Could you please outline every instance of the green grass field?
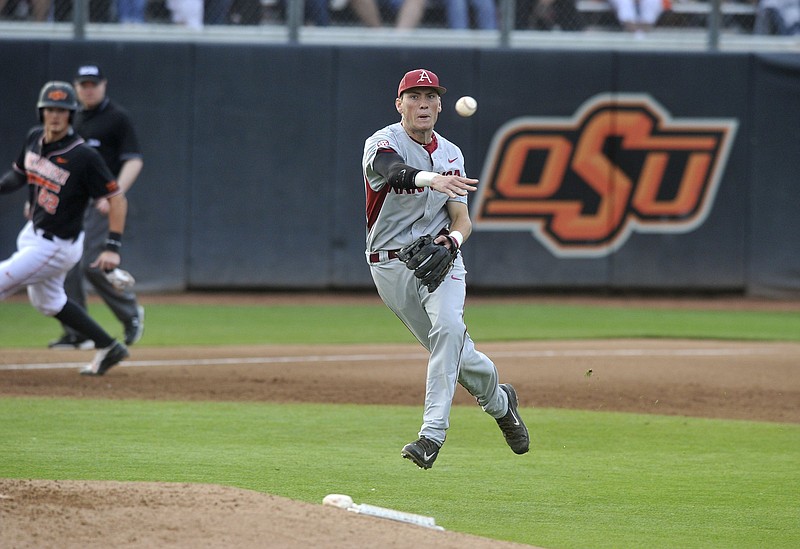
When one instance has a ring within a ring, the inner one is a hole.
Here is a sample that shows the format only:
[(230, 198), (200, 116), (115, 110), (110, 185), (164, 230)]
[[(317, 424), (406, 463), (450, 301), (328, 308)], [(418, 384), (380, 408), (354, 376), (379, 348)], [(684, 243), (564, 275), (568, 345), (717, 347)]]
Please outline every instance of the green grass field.
[[(419, 426), (419, 407), (124, 401), (18, 398), (0, 398), (0, 478), (127, 480), (212, 483), (241, 487), (315, 503), (331, 492), (351, 494), (355, 500), (433, 516), (447, 529), (552, 548), (659, 547), (800, 548), (800, 425), (545, 409), (522, 409), (533, 436), (533, 452), (515, 457), (502, 442), (498, 428), (476, 407), (455, 407), (447, 445), (432, 471), (422, 471), (399, 459), (398, 450)], [(477, 341), (518, 339), (632, 337), (682, 337), (797, 341), (800, 337), (800, 313), (654, 310), (567, 306), (483, 305), (468, 306), (469, 329)], [(147, 331), (141, 345), (249, 344), (260, 343), (411, 342), (409, 335), (383, 306), (220, 307), (148, 305)], [(58, 325), (22, 303), (0, 304), (0, 347), (39, 347), (58, 334)], [(115, 325), (101, 307), (91, 310), (111, 330)]]
[[(800, 341), (800, 312), (785, 312), (656, 309), (566, 305), (492, 304), (481, 303), (467, 305), (466, 318), (470, 332), (476, 341), (507, 341), (520, 340), (653, 337), (672, 338)], [(262, 344), (402, 343), (414, 341), (394, 315), (382, 305), (276, 305), (272, 306), (174, 305), (148, 304), (146, 330), (142, 344), (153, 346), (191, 345)], [(55, 320), (44, 317), (25, 302), (0, 303), (0, 347), (39, 347), (60, 335), (60, 327)], [(122, 329), (105, 306), (90, 304), (90, 314), (114, 335)]]

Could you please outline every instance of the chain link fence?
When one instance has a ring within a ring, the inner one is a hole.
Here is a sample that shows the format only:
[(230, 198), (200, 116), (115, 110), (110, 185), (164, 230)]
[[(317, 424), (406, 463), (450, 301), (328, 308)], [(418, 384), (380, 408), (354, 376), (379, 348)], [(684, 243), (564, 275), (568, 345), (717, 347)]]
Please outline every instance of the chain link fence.
[(800, 36), (800, 0), (126, 0), (0, 0), (0, 23), (37, 22), (111, 23), (129, 26), (156, 25), (201, 29), (212, 26), (264, 26), (313, 27), (467, 29), (505, 31), (559, 31), (570, 33), (593, 31), (628, 33), (640, 36), (659, 31), (702, 31), (751, 35)]

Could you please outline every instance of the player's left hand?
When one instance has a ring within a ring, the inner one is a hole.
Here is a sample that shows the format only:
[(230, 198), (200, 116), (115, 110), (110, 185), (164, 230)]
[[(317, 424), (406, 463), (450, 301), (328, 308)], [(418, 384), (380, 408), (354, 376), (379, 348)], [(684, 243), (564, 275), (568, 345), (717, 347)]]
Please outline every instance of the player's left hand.
[[(446, 236), (436, 237), (436, 243), (431, 235), (423, 235), (410, 244), (399, 250), (397, 256), (409, 269), (413, 270), (415, 275), (427, 288), (430, 293), (434, 292), (442, 282), (452, 266), (458, 253), (458, 247)], [(449, 242), (450, 248), (444, 244)]]
[(120, 253), (108, 250), (104, 250), (90, 266), (92, 268), (98, 268), (106, 272), (111, 271), (118, 267), (121, 261)]

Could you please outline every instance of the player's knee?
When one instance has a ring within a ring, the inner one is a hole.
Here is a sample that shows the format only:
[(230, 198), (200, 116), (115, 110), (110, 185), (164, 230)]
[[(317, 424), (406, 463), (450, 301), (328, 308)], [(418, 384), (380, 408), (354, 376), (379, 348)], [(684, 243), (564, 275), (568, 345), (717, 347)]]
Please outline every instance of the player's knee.
[(43, 315), (51, 317), (59, 313), (63, 308), (63, 304), (59, 304), (52, 301), (46, 301), (34, 295), (29, 296), (32, 306)]
[(440, 312), (434, 323), (439, 326), (441, 330), (446, 330), (449, 335), (461, 335), (467, 329), (460, 313), (456, 311), (448, 309), (438, 311)]
[(452, 322), (436, 326), (434, 328), (431, 333), (431, 336), (441, 339), (448, 339), (453, 338), (462, 339), (467, 328), (460, 322)]

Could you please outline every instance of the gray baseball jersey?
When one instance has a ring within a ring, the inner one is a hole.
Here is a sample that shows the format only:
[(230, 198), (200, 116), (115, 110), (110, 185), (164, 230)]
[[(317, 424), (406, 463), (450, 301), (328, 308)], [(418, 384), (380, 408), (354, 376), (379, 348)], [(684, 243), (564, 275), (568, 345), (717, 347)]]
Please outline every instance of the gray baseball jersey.
[(426, 146), (413, 140), (398, 122), (378, 131), (366, 140), (363, 159), (363, 167), (367, 188), (367, 254), (380, 250), (396, 250), (425, 234), (435, 235), (448, 225), (450, 221), (444, 204), (449, 200), (467, 202), (466, 195), (451, 199), (447, 195), (424, 188), (409, 190), (398, 190), (390, 188), (386, 180), (371, 168), (378, 151), (390, 148), (404, 158), (406, 164), (418, 169), (448, 175), (457, 175), (466, 177), (463, 154), (458, 147), (434, 131), (432, 143)]

